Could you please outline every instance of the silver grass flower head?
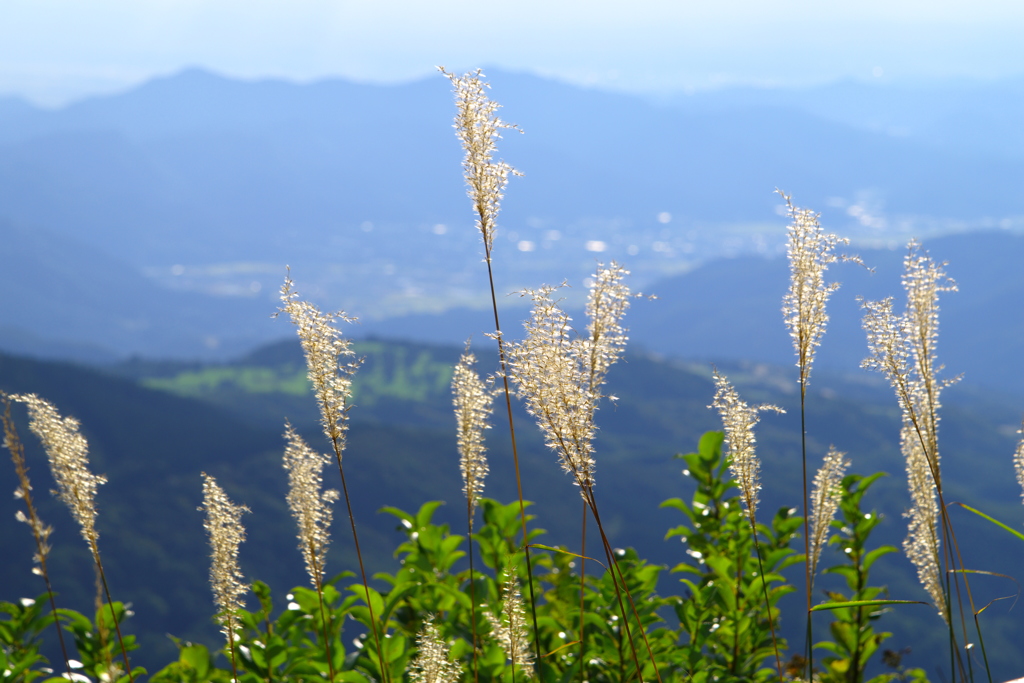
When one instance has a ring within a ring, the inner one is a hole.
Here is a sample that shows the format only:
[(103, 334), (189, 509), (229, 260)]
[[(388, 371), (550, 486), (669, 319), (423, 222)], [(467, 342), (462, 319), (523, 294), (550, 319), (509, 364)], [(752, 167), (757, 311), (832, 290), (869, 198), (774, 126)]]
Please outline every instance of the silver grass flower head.
[(454, 411), (457, 425), (457, 441), (460, 458), (460, 468), (464, 484), (464, 491), (471, 509), (475, 509), (479, 498), (483, 495), (485, 478), (488, 473), (484, 432), (489, 426), (488, 421), (493, 411), (493, 398), (485, 383), (473, 368), (477, 360), (467, 347), (454, 369), (452, 383)]
[(594, 485), (593, 439), (596, 432), (595, 415), (608, 369), (620, 356), (627, 340), (621, 319), (628, 307), (629, 289), (620, 281), (628, 272), (613, 262), (607, 269), (600, 263), (589, 295), (587, 309), (589, 320), (586, 336), (577, 336), (571, 325), (571, 319), (552, 298), (555, 288), (547, 286), (525, 292), (534, 302), (530, 318), (525, 324), (526, 340), (509, 345), (511, 376), (517, 388), (517, 393), (525, 399), (528, 412), (536, 418), (545, 436), (545, 443), (557, 453), (564, 470), (573, 475), (577, 484), (586, 489)]
[(940, 541), (938, 533), (939, 515), (935, 484), (927, 456), (915, 427), (905, 419), (901, 432), (901, 445), (906, 462), (906, 468), (911, 496), (911, 508), (905, 515), (908, 519), (908, 534), (903, 544), (904, 551), (916, 568), (920, 582), (929, 594), (940, 616), (948, 623), (949, 619), (942, 583), (940, 567)]
[(326, 554), (329, 544), (329, 529), (332, 519), (332, 504), (338, 500), (340, 494), (335, 490), (322, 490), (322, 469), (331, 459), (312, 450), (295, 431), (291, 425), (286, 423), (285, 437), (286, 443), (283, 460), (284, 467), (288, 473), (289, 487), (287, 502), (298, 527), (298, 540), (308, 573), (314, 586), (319, 586), (325, 571)]
[(506, 571), (506, 578), (502, 585), (501, 613), (497, 615), (484, 611), (492, 629), (492, 637), (498, 641), (510, 662), (528, 677), (533, 675), (533, 653), (529, 646), (525, 611), (518, 582), (513, 570), (510, 566)]
[(492, 249), (497, 217), (509, 175), (521, 175), (504, 161), (495, 161), (496, 145), (503, 129), (516, 129), (515, 125), (504, 122), (496, 115), (500, 105), (487, 97), (486, 89), (490, 86), (482, 80), (485, 76), (479, 68), (460, 77), (438, 68), (451, 82), (454, 89), (457, 110), (454, 127), (465, 153), (463, 164), (464, 174), (468, 187), (468, 193), (477, 216), (476, 225), (482, 236), (488, 260)]
[(105, 477), (93, 474), (89, 469), (88, 444), (80, 432), (80, 424), (74, 417), (62, 417), (52, 404), (34, 394), (13, 395), (11, 398), (26, 405), (30, 416), (29, 428), (40, 439), (47, 454), (51, 471), (57, 486), (56, 494), (68, 507), (79, 526), (81, 533), (95, 557), (98, 537), (96, 526), (97, 511), (95, 500), (98, 486), (107, 482)]
[(593, 387), (599, 387), (603, 382), (608, 370), (621, 356), (624, 351), (628, 338), (622, 322), (633, 295), (622, 281), (630, 272), (613, 260), (608, 267), (598, 264), (597, 272), (593, 275), (586, 307), (586, 312), (588, 319), (586, 343), (589, 367), (593, 377), (590, 382)]
[(580, 362), (583, 352), (580, 341), (573, 334), (569, 317), (552, 298), (554, 288), (546, 286), (523, 293), (533, 299), (531, 318), (525, 323), (526, 339), (508, 345), (511, 376), (516, 386), (517, 394), (525, 400), (526, 409), (537, 421), (544, 435), (546, 445), (557, 453), (564, 471), (574, 476), (576, 483), (584, 487), (593, 485), (594, 464), (592, 442), (595, 431), (593, 419), (594, 397), (588, 389), (585, 371)]
[(959, 380), (959, 376), (943, 380), (937, 377), (944, 367), (938, 364), (936, 350), (939, 328), (939, 293), (957, 291), (956, 283), (946, 275), (943, 264), (935, 263), (916, 241), (910, 241), (904, 264), (903, 284), (907, 294), (907, 306), (905, 317), (914, 374), (912, 397), (918, 406), (917, 412), (925, 418), (918, 427), (927, 443), (926, 448), (930, 463), (937, 471), (938, 461), (938, 430), (940, 402), (939, 397), (943, 389)]
[[(344, 338), (335, 325), (335, 321), (354, 322), (354, 318), (346, 316), (343, 312), (323, 313), (314, 305), (299, 298), (290, 276), (286, 278), (281, 290), (282, 311), (288, 314), (297, 331), (306, 359), (309, 377), (320, 409), (323, 428), (326, 436), (334, 443), (339, 460), (345, 445), (345, 438), (348, 426), (348, 411), (351, 398), (353, 376), (362, 361), (355, 359), (350, 340)], [(352, 358), (347, 363), (344, 358)]]
[(845, 454), (831, 446), (821, 466), (814, 478), (811, 499), (810, 552), (810, 574), (813, 580), (822, 549), (827, 542), (829, 529), (841, 501), (843, 491), (842, 484), (843, 478), (850, 463), (844, 458)]
[(1022, 498), (1024, 498), (1024, 422), (1022, 422), (1022, 428), (1017, 433), (1021, 435), (1014, 454), (1014, 464), (1017, 480), (1022, 489)]
[(863, 264), (858, 257), (840, 256), (835, 253), (837, 246), (850, 244), (848, 239), (825, 233), (819, 222), (819, 214), (807, 209), (798, 208), (793, 205), (789, 196), (779, 192), (786, 201), (791, 222), (788, 228), (787, 250), (791, 273), (790, 287), (783, 300), (783, 313), (798, 359), (797, 365), (801, 368), (801, 380), (806, 385), (816, 350), (825, 331), (829, 318), (825, 307), (831, 295), (839, 286), (838, 282), (826, 283), (824, 276), (829, 265), (841, 260), (848, 260)]
[(862, 363), (862, 367), (883, 372), (893, 386), (906, 423), (910, 424), (925, 453), (924, 463), (931, 471), (933, 481), (940, 481), (938, 437), (940, 394), (944, 388), (957, 381), (959, 377), (940, 381), (938, 374), (944, 369), (937, 362), (935, 349), (938, 337), (938, 297), (941, 292), (956, 291), (956, 284), (947, 277), (941, 264), (935, 264), (916, 241), (911, 241), (904, 262), (903, 284), (907, 294), (906, 312), (899, 316), (893, 315), (891, 298), (878, 302), (862, 302), (865, 312), (864, 322), (870, 354)]
[(198, 509), (206, 513), (204, 527), (207, 533), (211, 549), (210, 581), (218, 613), (216, 617), (222, 628), (222, 632), (229, 641), (233, 640), (237, 626), (236, 614), (243, 606), (242, 596), (247, 592), (248, 586), (244, 581), (238, 563), (239, 544), (245, 540), (245, 531), (241, 523), (242, 514), (250, 511), (246, 507), (233, 504), (213, 477), (203, 473), (203, 506)]
[(417, 636), (418, 651), (410, 665), (410, 680), (414, 683), (457, 683), (460, 677), (461, 671), (457, 663), (450, 660), (448, 646), (443, 640), (434, 622), (434, 616), (429, 614)]
[(938, 430), (941, 390), (958, 379), (939, 380), (937, 375), (943, 368), (937, 364), (935, 349), (938, 337), (938, 297), (941, 292), (957, 290), (955, 283), (945, 275), (942, 264), (936, 264), (912, 239), (904, 263), (903, 284), (907, 294), (906, 311), (898, 317), (892, 313), (892, 301), (866, 302), (864, 323), (871, 355), (862, 363), (864, 367), (881, 371), (887, 376), (894, 389), (902, 412), (901, 447), (905, 460), (912, 505), (909, 514), (908, 535), (903, 545), (905, 552), (917, 568), (919, 579), (932, 598), (940, 615), (949, 623), (949, 617), (941, 582), (938, 526), (939, 512), (936, 498), (941, 482)]
[(740, 399), (739, 395), (727, 378), (715, 369), (713, 373), (716, 387), (716, 393), (711, 408), (717, 409), (723, 422), (730, 472), (738, 484), (749, 515), (754, 518), (759, 500), (760, 482), (760, 466), (755, 447), (754, 427), (760, 419), (759, 412), (768, 410), (783, 413), (782, 409), (773, 405), (767, 404), (752, 407)]
[(861, 367), (882, 372), (900, 397), (900, 386), (905, 383), (910, 374), (910, 336), (903, 316), (897, 317), (893, 312), (893, 300), (891, 296), (879, 301), (861, 301), (864, 310), (863, 327), (866, 333), (869, 356), (861, 362)]

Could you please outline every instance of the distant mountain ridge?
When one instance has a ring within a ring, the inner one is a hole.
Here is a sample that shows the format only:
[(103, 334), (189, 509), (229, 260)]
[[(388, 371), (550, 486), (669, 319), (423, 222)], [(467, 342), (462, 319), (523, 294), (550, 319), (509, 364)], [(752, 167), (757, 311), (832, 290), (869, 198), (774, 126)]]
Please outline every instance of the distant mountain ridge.
[[(301, 292), (327, 308), (342, 308), (366, 321), (367, 329), (400, 316), (485, 306), (487, 285), (459, 167), (461, 153), (450, 126), (454, 109), (448, 84), (441, 76), (404, 85), (370, 86), (331, 80), (305, 85), (276, 81), (242, 82), (190, 69), (116, 95), (91, 98), (51, 112), (9, 100), (0, 100), (0, 224), (9, 271), (20, 273), (11, 295), (0, 300), (0, 348), (39, 352), (81, 343), (83, 357), (131, 354), (221, 357), (279, 336), (266, 321), (288, 264)], [(500, 155), (526, 174), (510, 183), (500, 221), (495, 269), (499, 292), (512, 292), (544, 282), (583, 281), (598, 260), (619, 259), (630, 266), (640, 287), (725, 254), (778, 253), (785, 225), (773, 187), (792, 192), (800, 205), (820, 209), (830, 230), (899, 245), (910, 235), (974, 225), (1024, 228), (1024, 155), (992, 153), (994, 141), (969, 149), (913, 137), (900, 137), (837, 120), (838, 104), (867, 92), (877, 111), (893, 99), (884, 90), (835, 87), (835, 102), (812, 104), (807, 93), (708, 93), (669, 105), (561, 84), (531, 76), (495, 71), (489, 76), (503, 115), (526, 133), (506, 132)], [(963, 124), (974, 135), (1001, 134), (981, 117)], [(1017, 111), (1019, 86), (1008, 82), (1001, 111)], [(899, 116), (924, 116), (911, 96)], [(985, 101), (999, 102), (995, 85)]]

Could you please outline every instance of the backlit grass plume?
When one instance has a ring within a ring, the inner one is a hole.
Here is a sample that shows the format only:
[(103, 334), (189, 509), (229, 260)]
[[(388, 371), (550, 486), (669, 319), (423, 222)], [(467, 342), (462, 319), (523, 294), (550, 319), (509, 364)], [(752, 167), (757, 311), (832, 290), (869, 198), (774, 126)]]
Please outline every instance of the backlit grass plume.
[(756, 440), (754, 434), (754, 428), (759, 421), (759, 413), (768, 410), (781, 413), (786, 412), (776, 406), (767, 404), (751, 407), (739, 397), (738, 393), (729, 380), (716, 369), (713, 374), (716, 387), (716, 392), (711, 407), (718, 411), (723, 423), (730, 472), (738, 485), (751, 522), (755, 521), (761, 486), (760, 481), (760, 462), (755, 450)]
[[(48, 458), (51, 471), (57, 486), (56, 494), (67, 506), (80, 528), (81, 534), (89, 547), (107, 603), (113, 610), (113, 602), (107, 581), (98, 545), (99, 534), (96, 528), (97, 511), (95, 499), (99, 485), (106, 483), (106, 478), (90, 472), (87, 441), (80, 431), (80, 423), (73, 417), (62, 417), (52, 404), (34, 394), (12, 395), (11, 398), (26, 405), (29, 415), (29, 428), (41, 441)], [(114, 626), (129, 681), (135, 681), (118, 621), (114, 619)]]
[(811, 496), (810, 515), (811, 519), (810, 530), (810, 552), (808, 560), (811, 579), (813, 580), (823, 547), (828, 541), (830, 525), (838, 509), (843, 492), (842, 483), (846, 470), (851, 463), (844, 458), (845, 454), (831, 447), (815, 477)]
[[(473, 368), (476, 359), (467, 346), (453, 372), (452, 387), (454, 408), (457, 426), (457, 438), (460, 464), (467, 504), (467, 538), (472, 538), (474, 523), (474, 511), (484, 488), (484, 479), (488, 473), (484, 435), (484, 431), (489, 428), (488, 419), (492, 412), (493, 397), (486, 385)], [(474, 680), (478, 679), (478, 640), (476, 610), (476, 588), (473, 544), (469, 543), (469, 550), (471, 623), (473, 635), (473, 654)]]
[(501, 609), (499, 614), (488, 612), (487, 617), (492, 629), (492, 637), (498, 641), (514, 669), (517, 669), (527, 677), (533, 676), (534, 670), (533, 665), (534, 661), (533, 654), (530, 650), (527, 632), (525, 612), (518, 581), (511, 566), (506, 569), (506, 576), (501, 588)]
[(107, 482), (105, 477), (93, 474), (89, 469), (88, 444), (80, 432), (80, 424), (74, 417), (62, 417), (52, 404), (34, 394), (12, 396), (27, 406), (30, 419), (29, 428), (40, 440), (48, 457), (51, 471), (57, 486), (56, 494), (67, 506), (78, 525), (82, 536), (89, 546), (95, 560), (99, 562), (98, 543), (99, 534), (96, 528), (97, 510), (95, 500), (98, 487)]
[(298, 527), (299, 546), (313, 585), (319, 588), (325, 571), (326, 554), (329, 544), (329, 529), (333, 514), (331, 505), (339, 499), (340, 495), (336, 490), (322, 490), (322, 479), (321, 472), (324, 465), (330, 462), (329, 458), (316, 452), (306, 444), (290, 424), (286, 424), (285, 436), (286, 444), (283, 460), (284, 467), (288, 473), (289, 487), (287, 502)]
[(454, 410), (457, 424), (457, 438), (461, 472), (470, 513), (474, 510), (484, 490), (484, 480), (488, 472), (484, 434), (489, 427), (488, 421), (493, 411), (493, 398), (484, 382), (473, 368), (476, 358), (467, 348), (454, 368), (452, 384)]
[[(932, 260), (916, 241), (911, 241), (904, 262), (903, 286), (907, 294), (906, 311), (898, 317), (893, 312), (892, 299), (863, 303), (865, 314), (863, 324), (866, 331), (870, 355), (861, 363), (863, 367), (883, 372), (893, 387), (902, 412), (901, 446), (905, 459), (912, 504), (907, 538), (904, 543), (904, 550), (917, 568), (920, 581), (930, 594), (940, 615), (949, 623), (949, 597), (942, 589), (940, 537), (952, 533), (944, 514), (938, 435), (940, 396), (942, 390), (959, 378), (940, 380), (937, 375), (943, 368), (937, 363), (936, 350), (938, 335), (938, 297), (941, 292), (956, 291), (956, 284), (946, 276), (942, 266)], [(939, 529), (940, 520), (943, 526), (941, 535)]]
[[(354, 322), (354, 318), (346, 316), (344, 312), (324, 313), (311, 303), (300, 299), (289, 276), (286, 278), (281, 290), (282, 311), (288, 315), (296, 328), (307, 363), (308, 373), (321, 414), (321, 420), (325, 434), (333, 443), (339, 463), (345, 446), (352, 379), (361, 362), (354, 358), (350, 340), (343, 338), (340, 331), (335, 325), (335, 321)], [(353, 358), (345, 363), (344, 358)]]
[(564, 470), (573, 476), (584, 497), (594, 484), (593, 440), (596, 430), (595, 417), (608, 369), (621, 356), (627, 339), (621, 320), (628, 307), (631, 294), (622, 280), (629, 272), (614, 262), (607, 267), (599, 265), (587, 301), (588, 335), (577, 335), (571, 326), (571, 319), (551, 296), (557, 290), (549, 285), (526, 292), (533, 300), (532, 317), (525, 323), (526, 339), (510, 346), (512, 377), (529, 413), (535, 417), (545, 437), (545, 444), (556, 453)]
[(727, 378), (715, 369), (713, 373), (716, 391), (711, 408), (717, 409), (723, 422), (725, 446), (728, 450), (727, 460), (730, 472), (737, 483), (745, 506), (759, 565), (765, 605), (767, 610), (777, 670), (781, 679), (783, 672), (771, 609), (757, 532), (756, 511), (759, 502), (760, 482), (760, 464), (755, 447), (754, 428), (760, 418), (759, 413), (768, 410), (781, 413), (786, 412), (775, 405), (765, 404), (752, 407), (739, 398), (739, 394)]
[[(794, 207), (790, 196), (777, 191), (785, 200), (791, 221), (788, 230), (787, 250), (790, 269), (790, 287), (783, 299), (783, 315), (797, 355), (797, 365), (799, 369), (802, 485), (803, 500), (808, 511), (814, 506), (808, 503), (808, 484), (806, 410), (807, 387), (816, 351), (829, 319), (826, 308), (829, 299), (839, 286), (838, 282), (826, 283), (824, 275), (830, 265), (841, 260), (850, 260), (860, 263), (858, 257), (836, 256), (835, 250), (838, 246), (848, 244), (849, 240), (825, 232), (819, 222), (819, 215), (812, 210)], [(812, 589), (820, 542), (817, 548), (811, 546), (817, 533), (828, 535), (824, 530), (814, 531), (809, 527), (813, 512), (804, 512), (805, 566), (805, 592), (807, 607), (807, 637), (805, 645), (808, 679), (812, 676), (813, 665), (812, 632)], [(824, 468), (830, 468), (827, 459)]]
[[(493, 272), (492, 253), (497, 217), (509, 175), (521, 175), (503, 161), (495, 161), (496, 145), (502, 130), (517, 127), (502, 120), (496, 115), (500, 105), (488, 98), (486, 92), (489, 85), (482, 81), (483, 73), (479, 68), (460, 77), (438, 68), (452, 83), (455, 95), (456, 115), (453, 127), (464, 151), (463, 170), (475, 217), (475, 224), (480, 233), (484, 247), (484, 259), (487, 269), (494, 324), (494, 336), (497, 345), (518, 498), (520, 523), (527, 570), (531, 611), (536, 634), (539, 639), (533, 580), (531, 552), (529, 546), (526, 514), (511, 398), (508, 362), (501, 326)], [(539, 640), (535, 643), (536, 655), (540, 656)]]
[(334, 675), (328, 624), (329, 617), (325, 609), (323, 595), (323, 581), (329, 538), (329, 529), (333, 514), (331, 505), (340, 497), (336, 490), (322, 490), (321, 472), (324, 465), (330, 462), (330, 458), (317, 453), (304, 442), (290, 424), (286, 423), (285, 437), (286, 443), (283, 464), (288, 473), (289, 489), (286, 500), (297, 523), (299, 545), (312, 583), (317, 593), (321, 613), (322, 631), (330, 674), (330, 680), (334, 680)]
[(235, 650), (235, 642), (239, 626), (237, 612), (244, 607), (243, 597), (249, 588), (245, 582), (238, 564), (239, 545), (245, 540), (245, 531), (241, 521), (242, 514), (248, 512), (248, 508), (232, 503), (213, 477), (203, 472), (203, 505), (199, 509), (207, 514), (204, 523), (211, 549), (210, 580), (217, 612), (216, 618), (227, 641), (235, 681), (238, 677)]
[(476, 225), (481, 234), (485, 247), (486, 258), (489, 263), (495, 233), (496, 221), (508, 176), (519, 173), (505, 162), (494, 159), (502, 129), (517, 128), (513, 125), (503, 121), (496, 115), (500, 105), (487, 97), (486, 90), (489, 86), (482, 79), (485, 74), (479, 69), (459, 77), (440, 68), (441, 72), (451, 81), (455, 94), (457, 112), (454, 127), (465, 153), (463, 167), (469, 195), (477, 216)]
[[(364, 590), (364, 597), (371, 616), (372, 631), (379, 661), (384, 661), (381, 644), (381, 637), (377, 627), (369, 591), (369, 586), (342, 461), (348, 427), (348, 412), (350, 408), (353, 376), (361, 364), (361, 359), (355, 359), (350, 340), (343, 337), (335, 325), (337, 321), (354, 322), (354, 318), (346, 316), (344, 312), (324, 313), (311, 303), (300, 299), (290, 278), (286, 278), (281, 290), (282, 312), (287, 313), (296, 328), (306, 360), (309, 378), (320, 410), (323, 429), (331, 443), (339, 473)], [(388, 680), (387, 671), (384, 667), (384, 680)]]
[(940, 616), (949, 624), (950, 617), (944, 592), (940, 567), (940, 551), (941, 547), (939, 533), (940, 519), (936, 485), (931, 473), (926, 454), (912, 424), (905, 420), (901, 432), (901, 445), (905, 460), (912, 506), (905, 515), (908, 519), (908, 533), (903, 545), (906, 555), (916, 567), (919, 581), (929, 594)]
[[(49, 554), (52, 549), (49, 543), (49, 538), (53, 531), (52, 527), (42, 522), (37, 512), (32, 495), (32, 488), (29, 478), (24, 452), (24, 446), (20, 438), (11, 414), (11, 397), (0, 390), (0, 400), (3, 404), (3, 409), (0, 419), (3, 423), (4, 435), (4, 445), (11, 454), (19, 484), (14, 496), (24, 503), (27, 514), (18, 509), (16, 519), (27, 524), (31, 529), (36, 548), (33, 559), (37, 566), (33, 568), (33, 573), (40, 575), (45, 583), (52, 616), (57, 620), (57, 609), (55, 596), (51, 584), (48, 563)], [(73, 680), (72, 671), (62, 629), (56, 629), (68, 679)]]
[(1024, 498), (1024, 422), (1022, 422), (1022, 428), (1017, 433), (1021, 435), (1014, 454), (1014, 466), (1017, 480), (1022, 489), (1022, 498)]
[(842, 260), (851, 260), (860, 264), (858, 257), (839, 256), (834, 252), (838, 246), (849, 244), (849, 240), (825, 232), (819, 222), (819, 215), (811, 210), (794, 207), (790, 197), (780, 192), (786, 202), (791, 222), (788, 228), (787, 250), (790, 267), (790, 287), (783, 299), (783, 315), (797, 354), (801, 388), (805, 387), (808, 381), (816, 350), (826, 329), (829, 318), (826, 308), (829, 298), (840, 287), (838, 282), (826, 283), (824, 275), (830, 265)]
[(449, 648), (442, 638), (434, 622), (434, 618), (431, 614), (425, 621), (417, 637), (418, 652), (410, 665), (409, 671), (411, 683), (456, 683), (460, 680), (461, 670), (457, 664), (449, 659)]

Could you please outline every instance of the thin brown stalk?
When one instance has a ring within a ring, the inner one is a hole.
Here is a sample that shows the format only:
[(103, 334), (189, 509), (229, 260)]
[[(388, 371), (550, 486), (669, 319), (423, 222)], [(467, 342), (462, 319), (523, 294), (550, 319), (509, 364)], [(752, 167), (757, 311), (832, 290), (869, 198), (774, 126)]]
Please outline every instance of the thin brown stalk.
[(516, 129), (515, 125), (502, 121), (497, 115), (499, 104), (487, 98), (483, 72), (479, 69), (460, 77), (438, 68), (451, 81), (455, 94), (457, 111), (454, 128), (465, 152), (463, 164), (465, 178), (476, 219), (476, 226), (483, 240), (495, 330), (507, 415), (519, 505), (523, 547), (526, 561), (531, 612), (534, 629), (535, 656), (539, 662), (541, 656), (531, 557), (515, 430), (508, 377), (508, 361), (500, 323), (493, 272), (492, 251), (496, 222), (508, 176), (520, 174), (505, 162), (493, 160), (502, 129)]
[(814, 578), (814, 563), (809, 561), (814, 550), (811, 544), (810, 514), (807, 459), (806, 394), (814, 357), (829, 320), (826, 310), (827, 301), (840, 284), (825, 282), (824, 275), (830, 264), (845, 260), (861, 263), (860, 258), (836, 255), (835, 250), (838, 246), (848, 244), (849, 240), (825, 233), (820, 224), (818, 214), (810, 210), (794, 207), (790, 196), (776, 190), (785, 200), (791, 221), (788, 231), (788, 255), (791, 273), (790, 287), (783, 301), (784, 318), (790, 333), (796, 353), (799, 372), (801, 439), (802, 487), (805, 511), (804, 518), (805, 572), (805, 594), (807, 606), (807, 638), (805, 642), (805, 658), (807, 662), (807, 680), (811, 679), (813, 671), (812, 630), (812, 590)]
[(469, 548), (470, 591), (471, 611), (472, 646), (473, 650), (473, 678), (475, 682), (479, 680), (478, 661), (478, 652), (480, 645), (476, 611), (477, 603), (475, 587), (475, 576), (473, 542), (473, 512), (471, 502), (467, 498), (467, 536)]
[[(629, 273), (615, 262), (606, 267), (599, 263), (587, 303), (587, 335), (576, 335), (569, 324), (569, 318), (552, 297), (555, 288), (547, 286), (524, 293), (533, 299), (534, 305), (530, 320), (525, 324), (527, 335), (525, 340), (510, 346), (512, 378), (525, 401), (528, 412), (535, 417), (545, 437), (545, 444), (556, 453), (564, 471), (572, 476), (585, 503), (593, 515), (601, 537), (623, 619), (623, 626), (640, 678), (642, 672), (622, 597), (624, 592), (637, 615), (628, 587), (624, 584), (615, 554), (605, 534), (593, 490), (595, 465), (593, 443), (596, 427), (594, 418), (599, 402), (604, 396), (601, 389), (609, 368), (621, 356), (627, 339), (621, 320), (627, 309), (632, 295), (621, 280)], [(643, 640), (648, 642), (643, 626), (637, 617)], [(651, 654), (656, 673), (660, 674)]]
[[(940, 380), (937, 375), (944, 369), (937, 362), (935, 349), (938, 337), (938, 297), (941, 292), (956, 291), (956, 283), (945, 275), (943, 265), (933, 262), (916, 241), (911, 241), (904, 262), (903, 284), (907, 294), (906, 311), (898, 317), (892, 311), (892, 299), (862, 303), (866, 311), (864, 322), (871, 354), (861, 365), (885, 374), (893, 388), (903, 413), (901, 444), (907, 463), (908, 482), (913, 503), (910, 513), (911, 522), (904, 549), (918, 569), (919, 577), (949, 628), (951, 667), (955, 679), (957, 672), (965, 680), (970, 678), (970, 662), (964, 663), (953, 622), (953, 596), (955, 592), (963, 643), (969, 642), (963, 603), (965, 593), (980, 637), (981, 631), (973, 596), (944, 498), (940, 467), (938, 436), (941, 391), (960, 378)], [(991, 679), (987, 656), (982, 648), (987, 673)], [(961, 573), (963, 577), (963, 593), (960, 584)]]
[(581, 534), (579, 610), (580, 610), (579, 645), (580, 679), (581, 683), (587, 680), (586, 673), (586, 662), (585, 655), (586, 651), (585, 626), (585, 605), (586, 547), (587, 517), (588, 508), (585, 501), (582, 506)]
[(290, 278), (286, 277), (281, 293), (282, 312), (287, 313), (296, 328), (305, 356), (310, 379), (321, 415), (321, 423), (325, 434), (331, 443), (342, 484), (342, 490), (345, 501), (361, 576), (382, 678), (388, 682), (391, 674), (386, 670), (380, 635), (369, 592), (369, 587), (342, 461), (348, 427), (348, 412), (351, 407), (351, 387), (354, 374), (361, 364), (359, 359), (344, 360), (354, 355), (350, 343), (333, 324), (337, 321), (354, 322), (344, 312), (324, 313), (312, 304), (300, 299)]
[(6, 393), (0, 392), (0, 399), (5, 404), (2, 418), (4, 429), (4, 445), (10, 452), (19, 481), (19, 487), (14, 495), (23, 500), (26, 506), (27, 516), (19, 511), (17, 519), (26, 522), (31, 528), (36, 547), (34, 562), (40, 566), (33, 568), (33, 572), (41, 576), (45, 583), (53, 621), (55, 626), (68, 679), (73, 680), (69, 657), (61, 628), (47, 566), (47, 559), (51, 548), (48, 541), (53, 529), (41, 521), (34, 505), (31, 493), (32, 489), (24, 456), (24, 447), (17, 432), (11, 413), (11, 399)]

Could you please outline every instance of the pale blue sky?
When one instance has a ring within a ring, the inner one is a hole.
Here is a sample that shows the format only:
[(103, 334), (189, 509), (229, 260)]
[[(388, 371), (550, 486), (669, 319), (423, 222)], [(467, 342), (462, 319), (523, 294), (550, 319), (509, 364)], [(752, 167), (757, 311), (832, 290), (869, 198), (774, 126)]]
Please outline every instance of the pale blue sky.
[(389, 83), (427, 75), (437, 63), (456, 70), (487, 66), (528, 71), (610, 88), (647, 92), (742, 83), (797, 85), (841, 79), (912, 81), (962, 77), (986, 79), (1024, 75), (1024, 3), (1020, 0), (741, 0), (561, 0), (524, 0), (503, 3), (475, 0), (0, 0), (0, 94), (19, 94), (50, 105), (90, 93), (111, 91), (189, 66), (203, 66), (228, 75), (250, 78), (273, 76), (304, 80), (335, 76)]

